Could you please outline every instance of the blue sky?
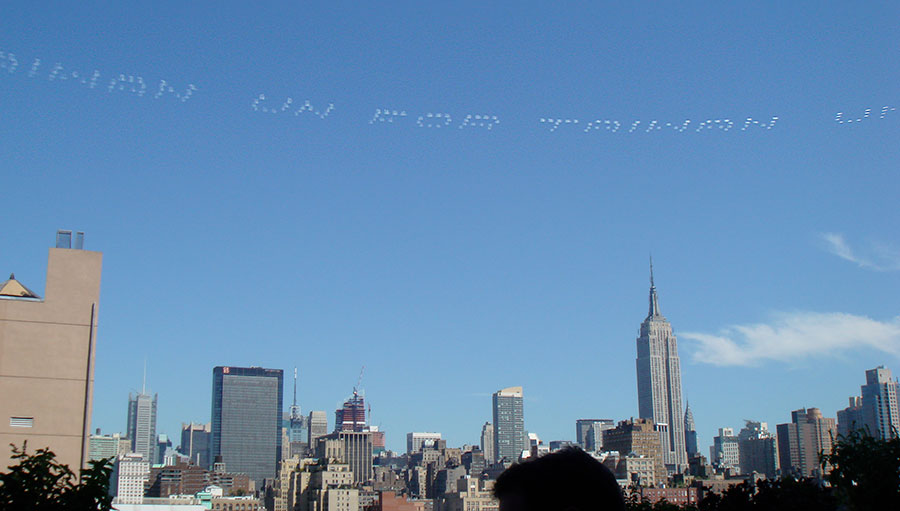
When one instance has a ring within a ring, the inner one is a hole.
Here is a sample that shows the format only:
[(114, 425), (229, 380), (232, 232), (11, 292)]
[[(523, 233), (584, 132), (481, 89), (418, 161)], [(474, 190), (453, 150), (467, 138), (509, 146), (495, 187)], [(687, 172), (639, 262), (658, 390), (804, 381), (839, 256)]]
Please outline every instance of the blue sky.
[[(177, 436), (180, 422), (208, 420), (213, 365), (299, 366), (301, 408), (332, 411), (351, 391), (361, 366), (374, 424), (386, 429), (389, 448), (402, 449), (407, 431), (442, 431), (452, 444), (474, 443), (490, 412), (490, 393), (505, 386), (524, 385), (526, 426), (546, 440), (574, 438), (574, 419), (585, 417), (629, 418), (637, 413), (634, 339), (647, 310), (648, 253), (654, 257), (662, 309), (679, 336), (684, 388), (705, 445), (719, 426), (740, 427), (744, 418), (786, 423), (790, 410), (815, 405), (832, 417), (858, 389), (865, 369), (884, 364), (900, 372), (898, 167), (900, 115), (896, 3), (750, 2), (725, 6), (673, 3), (523, 5), (519, 2), (391, 3), (367, 6), (341, 2), (257, 6), (201, 1), (153, 4), (12, 2), (0, 17), (0, 138), (5, 214), (0, 217), (0, 271), (13, 272), (30, 288), (42, 291), (48, 247), (57, 228), (84, 230), (87, 248), (105, 252), (93, 425), (107, 431), (124, 430), (128, 391), (140, 388), (144, 358), (159, 402), (159, 431)], [(142, 77), (145, 94), (108, 87), (119, 75)], [(370, 122), (378, 108), (407, 112), (393, 122)], [(498, 119), (490, 128), (463, 124), (468, 114)], [(552, 132), (545, 119), (579, 119)], [(747, 117), (775, 125), (741, 130)], [(645, 131), (655, 121), (689, 128)], [(161, 79), (174, 89), (155, 99)]]

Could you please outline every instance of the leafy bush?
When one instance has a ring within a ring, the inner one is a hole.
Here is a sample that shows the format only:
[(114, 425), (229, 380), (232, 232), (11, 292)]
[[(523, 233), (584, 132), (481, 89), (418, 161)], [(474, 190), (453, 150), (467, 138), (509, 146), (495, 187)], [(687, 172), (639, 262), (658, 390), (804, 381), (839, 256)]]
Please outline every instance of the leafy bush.
[(11, 444), (13, 453), (12, 458), (18, 463), (9, 467), (7, 473), (0, 473), (0, 509), (19, 509), (32, 511), (85, 510), (94, 510), (107, 511), (111, 509), (112, 498), (109, 494), (110, 477), (112, 469), (111, 458), (89, 462), (90, 468), (80, 470), (81, 477), (77, 479), (69, 467), (58, 462), (54, 453), (48, 449), (39, 449), (32, 454), (27, 453), (27, 443), (23, 443), (21, 449)]

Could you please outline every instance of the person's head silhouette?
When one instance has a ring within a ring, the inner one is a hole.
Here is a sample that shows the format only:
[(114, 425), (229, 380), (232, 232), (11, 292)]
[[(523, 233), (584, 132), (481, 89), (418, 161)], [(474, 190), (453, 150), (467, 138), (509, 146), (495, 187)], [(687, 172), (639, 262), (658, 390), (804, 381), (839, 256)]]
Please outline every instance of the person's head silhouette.
[(500, 511), (623, 511), (625, 507), (623, 496), (613, 473), (601, 463), (580, 449), (571, 447), (513, 465), (499, 476), (494, 486), (493, 493), (500, 502)]

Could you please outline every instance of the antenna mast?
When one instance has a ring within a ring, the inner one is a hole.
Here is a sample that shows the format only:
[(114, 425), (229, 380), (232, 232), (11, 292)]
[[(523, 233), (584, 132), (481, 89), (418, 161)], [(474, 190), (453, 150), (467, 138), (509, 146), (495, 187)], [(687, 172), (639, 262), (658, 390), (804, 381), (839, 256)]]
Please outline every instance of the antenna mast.
[(292, 421), (300, 420), (301, 411), (299, 406), (297, 403), (297, 388), (298, 370), (295, 365), (294, 371), (293, 392), (293, 399), (292, 404), (290, 408), (290, 414)]

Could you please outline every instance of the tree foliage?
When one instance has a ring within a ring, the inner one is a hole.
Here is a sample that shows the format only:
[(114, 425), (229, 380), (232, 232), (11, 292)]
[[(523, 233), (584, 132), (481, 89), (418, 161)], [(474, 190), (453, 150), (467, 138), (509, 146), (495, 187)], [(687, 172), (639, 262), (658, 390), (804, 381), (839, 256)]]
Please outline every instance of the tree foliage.
[(97, 460), (89, 462), (90, 468), (80, 470), (80, 479), (65, 465), (58, 462), (54, 453), (48, 449), (38, 449), (32, 454), (27, 453), (27, 443), (23, 443), (21, 449), (11, 444), (13, 453), (12, 458), (17, 463), (7, 468), (8, 472), (0, 473), (0, 509), (39, 511), (76, 510), (107, 511), (111, 509), (112, 498), (109, 494), (110, 475), (112, 470), (111, 459)]
[(823, 456), (822, 465), (830, 464), (832, 469), (827, 479), (834, 488), (837, 498), (846, 505), (848, 510), (900, 509), (900, 439), (896, 436), (886, 441), (872, 436), (865, 430), (856, 430), (845, 436), (839, 436), (830, 454)]
[(663, 501), (651, 503), (633, 494), (626, 503), (628, 511), (763, 511), (802, 511), (806, 510), (827, 511), (866, 511), (882, 509), (900, 510), (900, 438), (885, 440), (874, 438), (864, 429), (837, 438), (830, 454), (823, 455), (821, 461), (823, 468), (830, 467), (831, 471), (824, 481), (808, 478), (797, 479), (786, 477), (779, 480), (760, 480), (754, 484), (746, 482), (730, 487), (721, 493), (708, 493), (698, 505), (677, 506)]

